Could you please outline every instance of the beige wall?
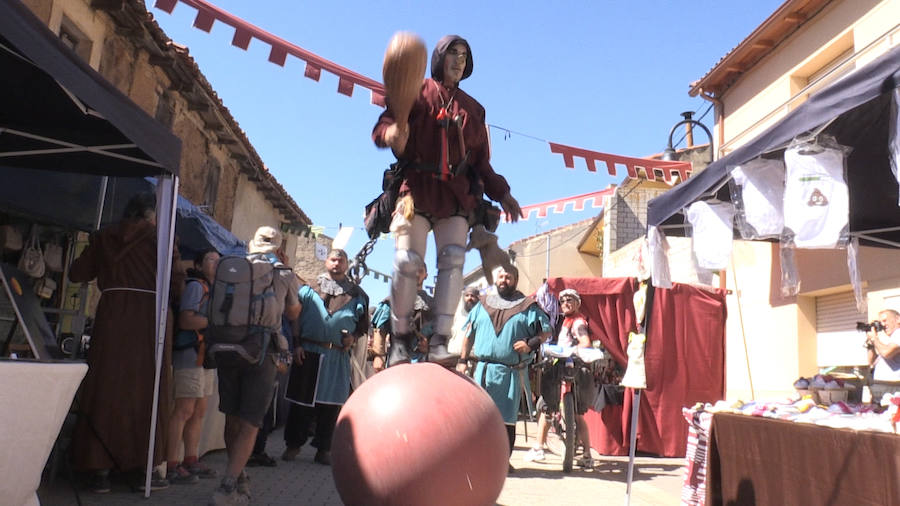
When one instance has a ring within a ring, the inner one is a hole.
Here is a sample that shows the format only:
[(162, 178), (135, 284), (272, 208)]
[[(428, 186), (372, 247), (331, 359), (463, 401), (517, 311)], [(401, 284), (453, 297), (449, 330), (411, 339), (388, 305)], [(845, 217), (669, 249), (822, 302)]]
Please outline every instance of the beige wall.
[(278, 228), (281, 223), (281, 216), (264, 197), (256, 190), (256, 186), (245, 178), (241, 178), (237, 185), (234, 216), (231, 225), (231, 231), (239, 238), (246, 241), (252, 238), (258, 226), (267, 225)]
[[(845, 250), (798, 250), (796, 260), (801, 283), (799, 296), (784, 298), (780, 293), (781, 268), (778, 259), (778, 245), (772, 242), (734, 241), (732, 257), (736, 267), (726, 273), (726, 286), (731, 292), (727, 297), (728, 317), (726, 331), (726, 377), (727, 399), (752, 399), (751, 382), (757, 399), (785, 396), (793, 391), (792, 384), (799, 377), (818, 373), (816, 339), (816, 296), (851, 289)], [(870, 319), (874, 319), (881, 307), (900, 307), (900, 263), (895, 250), (863, 247), (858, 258), (861, 276), (866, 282)], [(686, 282), (683, 272), (673, 271), (673, 281)], [(885, 304), (884, 297), (898, 296)]]
[[(806, 85), (807, 78), (848, 48), (859, 51), (893, 27), (900, 18), (900, 0), (845, 0), (833, 2), (815, 17), (742, 76), (722, 97), (725, 107), (723, 155), (749, 141), (802, 102), (803, 95), (788, 106), (782, 107), (798, 91)], [(893, 35), (857, 58), (855, 65), (863, 65), (897, 43), (897, 36)], [(817, 88), (831, 81), (833, 77), (817, 85)]]
[(580, 253), (576, 247), (592, 224), (591, 220), (556, 229), (544, 234), (520, 241), (510, 246), (516, 253), (515, 263), (520, 273), (519, 290), (527, 294), (535, 292), (547, 276), (548, 243), (546, 238), (550, 237), (549, 252), (550, 266), (549, 277), (602, 277), (602, 258)]

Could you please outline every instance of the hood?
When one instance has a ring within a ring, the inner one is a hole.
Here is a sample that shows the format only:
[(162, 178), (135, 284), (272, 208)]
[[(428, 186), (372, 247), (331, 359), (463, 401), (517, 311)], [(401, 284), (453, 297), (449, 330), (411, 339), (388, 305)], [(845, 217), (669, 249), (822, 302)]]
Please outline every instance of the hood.
[(443, 67), (444, 57), (447, 50), (453, 42), (462, 42), (466, 47), (468, 52), (468, 56), (465, 69), (460, 80), (463, 80), (470, 76), (473, 70), (473, 58), (472, 51), (467, 41), (458, 35), (446, 35), (439, 40), (433, 51), (431, 59), (431, 77), (440, 83), (443, 79)]

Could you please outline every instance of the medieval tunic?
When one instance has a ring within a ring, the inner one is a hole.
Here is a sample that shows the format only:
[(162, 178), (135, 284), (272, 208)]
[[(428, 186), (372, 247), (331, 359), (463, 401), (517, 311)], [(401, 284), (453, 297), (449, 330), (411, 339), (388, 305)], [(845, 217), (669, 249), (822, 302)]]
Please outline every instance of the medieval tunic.
[(474, 340), (471, 353), (478, 361), (472, 378), (486, 390), (500, 411), (506, 424), (515, 424), (520, 401), (522, 380), (520, 375), (527, 374), (526, 365), (532, 361), (531, 353), (520, 354), (513, 349), (514, 341), (525, 340), (551, 331), (550, 319), (533, 299), (516, 292), (516, 297), (512, 300), (506, 300), (494, 294), (486, 297), (470, 311), (467, 323), (471, 323)]
[[(157, 248), (155, 226), (146, 220), (128, 220), (105, 228), (92, 236), (89, 245), (73, 263), (68, 277), (74, 282), (87, 282), (95, 278), (102, 294), (96, 311), (88, 356), (88, 372), (82, 384), (77, 404), (79, 415), (73, 442), (73, 457), (75, 468), (82, 470), (118, 469), (124, 471), (146, 467), (155, 377), (155, 301)], [(171, 310), (163, 358), (155, 448), (154, 465), (165, 460), (168, 408), (168, 373), (170, 361)], [(183, 276), (175, 249), (170, 291), (177, 293), (182, 286)]]
[[(409, 123), (409, 137), (405, 150), (398, 159), (439, 170), (442, 128), (436, 117), (442, 105), (448, 105), (450, 118), (458, 117), (462, 128), (452, 124), (446, 129), (449, 163), (453, 168), (461, 163), (468, 151), (467, 164), (484, 186), (484, 193), (493, 200), (499, 201), (509, 193), (509, 186), (505, 178), (495, 173), (490, 164), (490, 155), (484, 108), (473, 98), (460, 89), (450, 90), (431, 78), (424, 80), (420, 93), (410, 112)], [(423, 171), (407, 168), (404, 175), (405, 180), (400, 189), (400, 194), (411, 192), (417, 212), (424, 212), (436, 218), (446, 218), (455, 214), (464, 214), (474, 209), (477, 203), (472, 191), (470, 178), (466, 176), (453, 177), (446, 181), (440, 180), (435, 172)], [(395, 123), (392, 110), (388, 108), (380, 116), (373, 130), (373, 139), (378, 147), (386, 147), (382, 141), (383, 135), (387, 127)]]
[(340, 284), (321, 274), (314, 286), (302, 286), (299, 291), (299, 298), (303, 308), (299, 318), (299, 339), (295, 337), (294, 346), (301, 346), (304, 350), (318, 355), (318, 362), (305, 360), (301, 365), (293, 365), (286, 398), (291, 401), (306, 406), (312, 406), (317, 403), (339, 405), (344, 404), (350, 393), (350, 354), (342, 349), (342, 330), (354, 336), (366, 335), (368, 328), (368, 298), (358, 286), (346, 280)]

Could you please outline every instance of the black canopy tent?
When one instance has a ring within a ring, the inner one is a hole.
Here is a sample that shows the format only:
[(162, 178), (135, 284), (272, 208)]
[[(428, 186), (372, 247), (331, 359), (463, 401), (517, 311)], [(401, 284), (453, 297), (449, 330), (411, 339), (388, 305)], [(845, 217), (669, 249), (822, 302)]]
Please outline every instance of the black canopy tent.
[[(157, 216), (156, 353), (157, 364), (161, 363), (164, 340), (175, 221), (174, 209), (177, 193), (180, 140), (149, 116), (66, 46), (19, 0), (0, 0), (0, 169), (34, 169), (34, 178), (21, 183), (20, 191), (30, 193), (37, 199), (54, 199), (45, 193), (41, 181), (47, 170), (114, 177), (157, 176)], [(157, 402), (160, 370), (157, 366), (146, 481), (148, 495), (157, 417)], [(97, 187), (98, 199), (106, 194)]]
[(853, 148), (847, 162), (847, 176), (850, 195), (850, 233), (860, 239), (860, 244), (900, 247), (900, 208), (898, 204), (898, 184), (891, 171), (888, 140), (891, 121), (898, 121), (891, 114), (893, 95), (900, 84), (900, 45), (811, 96), (808, 100), (751, 141), (710, 165), (680, 185), (650, 201), (648, 205), (648, 226), (662, 226), (668, 235), (679, 235), (684, 221), (682, 210), (693, 202), (709, 197), (724, 201), (731, 201), (727, 184), (732, 168), (760, 156), (778, 156), (795, 137), (818, 132), (834, 135), (839, 143)]

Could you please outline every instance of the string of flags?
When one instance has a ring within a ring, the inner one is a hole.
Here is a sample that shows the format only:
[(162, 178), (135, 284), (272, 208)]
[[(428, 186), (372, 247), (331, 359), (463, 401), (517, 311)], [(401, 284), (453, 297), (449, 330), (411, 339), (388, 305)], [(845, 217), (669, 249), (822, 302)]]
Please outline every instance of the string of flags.
[[(235, 30), (231, 45), (247, 50), (251, 41), (256, 39), (270, 46), (269, 61), (283, 67), (289, 54), (305, 62), (304, 76), (318, 82), (323, 70), (338, 76), (338, 93), (351, 97), (355, 86), (371, 91), (371, 103), (385, 108), (385, 95), (383, 83), (364, 76), (315, 54), (266, 31), (204, 0), (155, 0), (155, 7), (171, 15), (179, 1), (198, 10), (192, 26), (209, 33), (217, 20)], [(676, 174), (684, 182), (692, 172), (691, 162), (657, 160), (616, 155), (548, 142), (551, 153), (562, 154), (566, 168), (574, 168), (574, 157), (584, 158), (588, 171), (597, 172), (596, 162), (605, 162), (609, 175), (616, 176), (618, 164), (624, 166), (630, 179), (639, 178), (642, 171), (647, 180), (656, 180), (659, 170), (664, 181), (673, 185)], [(506, 130), (505, 139), (511, 132)]]
[[(586, 203), (590, 199), (593, 208), (600, 208), (604, 206), (604, 201), (609, 197), (613, 195), (616, 187), (613, 185), (608, 188), (603, 190), (531, 205), (522, 206), (522, 216), (519, 221), (527, 221), (532, 213), (536, 212), (538, 218), (545, 218), (551, 208), (555, 214), (560, 214), (565, 212), (565, 206), (572, 204), (572, 211), (583, 211)], [(508, 217), (505, 212), (500, 214), (503, 221), (509, 221)]]
[(304, 76), (318, 82), (323, 70), (338, 76), (338, 93), (351, 97), (355, 86), (367, 89), (371, 92), (371, 103), (383, 107), (385, 106), (384, 95), (384, 86), (379, 82), (334, 63), (268, 32), (204, 0), (156, 0), (155, 7), (167, 13), (171, 14), (179, 1), (198, 10), (192, 26), (209, 33), (216, 20), (235, 29), (232, 45), (246, 50), (254, 38), (270, 46), (269, 61), (283, 67), (289, 55), (304, 61), (305, 65)]

